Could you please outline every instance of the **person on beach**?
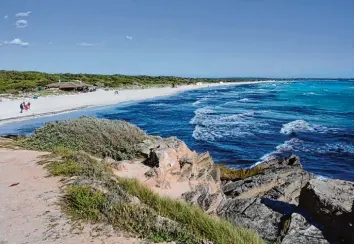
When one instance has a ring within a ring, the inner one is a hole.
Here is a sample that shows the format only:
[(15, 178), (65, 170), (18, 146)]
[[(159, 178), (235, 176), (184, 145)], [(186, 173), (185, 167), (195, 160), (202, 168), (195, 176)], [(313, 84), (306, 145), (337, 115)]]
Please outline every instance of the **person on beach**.
[(23, 103), (21, 103), (20, 106), (20, 111), (21, 109), (20, 113), (22, 113), (24, 108), (23, 105)]
[(30, 109), (30, 107), (31, 105), (29, 101), (27, 104), (28, 109)]
[(28, 107), (26, 103), (24, 102), (23, 101), (24, 110), (27, 111), (28, 109)]

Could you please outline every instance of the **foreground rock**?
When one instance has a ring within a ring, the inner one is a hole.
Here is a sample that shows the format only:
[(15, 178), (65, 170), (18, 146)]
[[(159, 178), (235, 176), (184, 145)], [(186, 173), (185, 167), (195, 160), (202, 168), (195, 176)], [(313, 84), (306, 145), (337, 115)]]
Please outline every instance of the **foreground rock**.
[(324, 237), (321, 230), (315, 226), (309, 223), (302, 215), (295, 213), (293, 213), (289, 221), (289, 227), (287, 232), (284, 238), (283, 239), (281, 244), (293, 244), (297, 243), (318, 244), (327, 244), (329, 243)]
[(332, 180), (322, 181), (313, 179), (308, 182), (306, 186), (302, 189), (300, 197), (300, 202), (299, 204), (300, 208), (307, 210), (312, 216), (313, 219), (325, 226), (325, 227), (330, 239), (340, 240), (346, 243), (354, 243), (354, 228), (353, 224), (354, 214), (353, 210), (354, 206), (354, 187), (352, 182), (350, 182), (339, 180)]

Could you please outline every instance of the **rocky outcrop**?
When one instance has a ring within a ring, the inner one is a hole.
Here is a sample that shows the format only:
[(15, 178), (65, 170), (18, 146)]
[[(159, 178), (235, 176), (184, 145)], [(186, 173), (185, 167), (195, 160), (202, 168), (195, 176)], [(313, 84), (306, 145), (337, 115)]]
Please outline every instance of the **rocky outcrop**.
[[(233, 224), (255, 230), (264, 240), (271, 242), (294, 243), (336, 243), (343, 242), (348, 243), (353, 234), (352, 226), (353, 210), (353, 183), (340, 181), (323, 181), (315, 180), (315, 176), (302, 168), (299, 157), (293, 155), (284, 159), (273, 159), (260, 165), (261, 171), (252, 176), (234, 181), (222, 182), (220, 191), (214, 194), (210, 194), (204, 188), (198, 188), (194, 191), (184, 194), (185, 200), (200, 207), (206, 211), (217, 215), (228, 220)], [(332, 226), (343, 234), (334, 235), (328, 227)], [(348, 233), (345, 238), (344, 233)]]
[(354, 215), (353, 211), (354, 199), (354, 187), (352, 182), (350, 182), (339, 180), (330, 180), (324, 181), (313, 179), (308, 182), (301, 192), (300, 197), (299, 207), (308, 211), (314, 220), (325, 226), (326, 231), (331, 239), (340, 240), (346, 243), (354, 243), (354, 228), (353, 223)]
[[(216, 190), (216, 181), (218, 181), (219, 173), (214, 164), (211, 156), (207, 153), (199, 155), (195, 152), (190, 150), (183, 141), (180, 140), (175, 137), (164, 138), (152, 140), (146, 140), (140, 144), (140, 151), (146, 158), (143, 162), (143, 164), (154, 168), (155, 175), (159, 182), (163, 182), (168, 181), (171, 177), (171, 175), (179, 175), (179, 181), (200, 181), (201, 184), (207, 184)], [(152, 175), (151, 170), (148, 174)]]
[(285, 159), (274, 159), (264, 163), (261, 167), (265, 167), (262, 172), (256, 175), (250, 177), (225, 184), (222, 188), (224, 193), (231, 198), (243, 199), (257, 196), (261, 197), (265, 197), (276, 200), (287, 202), (294, 204), (298, 204), (298, 197), (302, 188), (310, 179), (314, 178), (314, 176), (303, 169), (299, 157), (293, 155)]
[[(330, 234), (329, 227), (339, 224), (337, 232), (345, 231), (349, 233), (353, 233), (348, 227), (353, 225), (345, 225), (351, 220), (347, 214), (351, 209), (353, 200), (345, 200), (342, 192), (352, 192), (352, 183), (343, 183), (339, 189), (334, 187), (340, 182), (325, 186), (328, 182), (319, 183), (315, 189), (312, 185), (317, 181), (314, 175), (304, 170), (298, 157), (294, 155), (284, 159), (273, 159), (259, 165), (257, 170), (245, 178), (241, 177), (227, 181), (221, 181), (221, 173), (209, 153), (199, 154), (190, 150), (184, 142), (175, 137), (165, 138), (156, 138), (144, 140), (138, 147), (141, 154), (145, 159), (122, 163), (118, 162), (105, 161), (118, 171), (120, 176), (128, 176), (138, 178), (153, 190), (170, 197), (183, 199), (190, 203), (200, 207), (209, 214), (213, 214), (226, 219), (236, 226), (242, 226), (254, 230), (265, 240), (269, 242), (287, 243), (323, 243), (349, 241), (350, 235), (339, 234), (335, 237)], [(324, 190), (329, 194), (335, 196), (333, 200), (317, 196), (316, 192), (320, 192)], [(126, 171), (134, 171), (135, 175), (123, 172)], [(338, 204), (341, 200), (344, 206)], [(336, 219), (332, 222), (330, 218)], [(303, 211), (307, 210), (310, 214)]]

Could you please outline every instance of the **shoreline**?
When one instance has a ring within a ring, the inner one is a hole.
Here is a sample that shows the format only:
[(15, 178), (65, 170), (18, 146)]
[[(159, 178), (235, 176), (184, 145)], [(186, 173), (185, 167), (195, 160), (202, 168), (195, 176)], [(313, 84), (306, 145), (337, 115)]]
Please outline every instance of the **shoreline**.
[(198, 85), (185, 85), (175, 88), (168, 87), (156, 88), (134, 89), (117, 90), (119, 94), (115, 94), (115, 90), (106, 91), (100, 90), (89, 93), (69, 94), (40, 97), (37, 99), (28, 99), (24, 101), (31, 101), (31, 109), (21, 114), (19, 111), (19, 104), (25, 99), (20, 99), (6, 100), (0, 103), (0, 126), (5, 124), (27, 120), (40, 117), (46, 117), (66, 113), (73, 112), (88, 108), (113, 105), (128, 102), (140, 101), (173, 95), (190, 90), (201, 89), (210, 87), (221, 86), (242, 85), (258, 83), (271, 83), (276, 81), (271, 80), (269, 81), (250, 81), (246, 82), (214, 83)]

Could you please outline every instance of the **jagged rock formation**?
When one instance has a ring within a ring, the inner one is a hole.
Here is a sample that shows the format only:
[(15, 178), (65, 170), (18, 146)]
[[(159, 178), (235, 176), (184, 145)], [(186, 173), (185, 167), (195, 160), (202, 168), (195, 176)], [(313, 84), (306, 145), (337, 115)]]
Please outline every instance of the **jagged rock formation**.
[[(256, 175), (235, 181), (223, 182), (221, 190), (211, 194), (200, 188), (188, 193), (184, 194), (185, 200), (193, 204), (197, 204), (207, 211), (224, 218), (236, 225), (240, 225), (255, 230), (265, 240), (271, 242), (294, 243), (337, 243), (341, 242), (348, 243), (349, 238), (353, 235), (353, 226), (350, 221), (353, 217), (352, 207), (353, 199), (353, 183), (338, 180), (334, 183), (315, 180), (315, 176), (302, 168), (299, 157), (293, 155), (285, 159), (274, 159), (264, 163), (262, 171)], [(340, 224), (342, 230), (347, 233), (347, 237), (337, 235), (323, 226)], [(317, 181), (321, 189), (326, 189), (327, 201), (315, 195), (314, 185)], [(343, 205), (338, 204), (343, 201)], [(335, 218), (335, 213), (339, 214)], [(330, 220), (334, 216), (334, 221)], [(342, 228), (345, 224), (347, 228)], [(339, 186), (334, 189), (335, 185)]]
[(301, 191), (299, 206), (309, 212), (315, 220), (325, 226), (326, 230), (332, 234), (328, 238), (341, 240), (347, 243), (354, 243), (354, 227), (353, 222), (354, 218), (354, 214), (353, 210), (354, 206), (354, 197), (353, 199), (354, 188), (353, 184), (354, 183), (340, 180), (329, 180), (325, 182), (320, 180), (313, 179), (307, 183), (307, 184)]

